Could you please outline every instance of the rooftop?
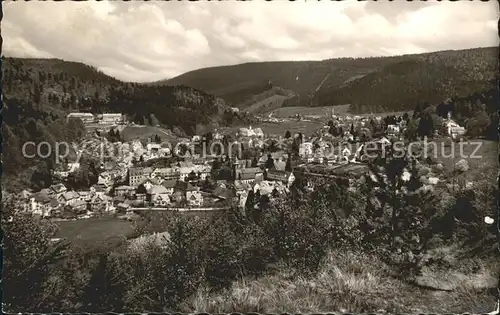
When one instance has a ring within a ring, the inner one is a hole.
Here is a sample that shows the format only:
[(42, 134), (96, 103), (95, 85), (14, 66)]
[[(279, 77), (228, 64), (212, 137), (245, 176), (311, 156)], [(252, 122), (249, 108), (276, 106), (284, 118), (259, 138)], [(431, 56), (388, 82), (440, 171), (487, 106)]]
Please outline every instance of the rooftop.
[(190, 183), (182, 181), (177, 181), (175, 188), (176, 190), (188, 192), (186, 191), (196, 191), (197, 189), (190, 184)]
[(166, 180), (162, 181), (161, 185), (166, 188), (168, 189), (175, 188), (177, 183), (177, 180), (173, 179), (174, 180)]
[(153, 185), (148, 191), (149, 194), (167, 194), (168, 192), (167, 188), (161, 185)]

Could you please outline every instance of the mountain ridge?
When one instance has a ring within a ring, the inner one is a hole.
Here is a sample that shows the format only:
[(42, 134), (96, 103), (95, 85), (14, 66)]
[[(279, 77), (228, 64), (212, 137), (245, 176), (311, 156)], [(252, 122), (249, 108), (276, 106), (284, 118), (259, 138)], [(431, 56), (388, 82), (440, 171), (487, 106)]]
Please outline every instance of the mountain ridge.
[[(229, 105), (239, 107), (245, 100), (252, 96), (251, 91), (258, 86), (270, 81), (274, 84), (292, 91), (298, 96), (298, 100), (284, 105), (313, 106), (324, 106), (346, 104), (345, 99), (338, 100), (333, 96), (342, 92), (343, 84), (353, 88), (370, 90), (368, 86), (359, 84), (367, 81), (363, 77), (379, 73), (382, 77), (386, 75), (386, 68), (402, 62), (416, 60), (421, 62), (422, 68), (438, 66), (444, 70), (436, 75), (440, 79), (447, 76), (445, 68), (457, 70), (456, 75), (452, 79), (451, 84), (467, 84), (483, 80), (481, 89), (486, 88), (485, 83), (494, 79), (494, 72), (498, 70), (498, 47), (480, 47), (467, 49), (438, 51), (419, 54), (408, 54), (397, 56), (393, 56), (358, 58), (338, 58), (315, 61), (283, 61), (255, 62), (215, 67), (208, 67), (190, 71), (170, 79), (156, 82), (156, 84), (185, 84), (218, 96), (225, 100)], [(420, 98), (421, 101), (430, 101), (435, 102), (442, 98), (450, 97), (453, 91), (445, 91), (445, 87), (437, 86), (435, 93), (427, 98), (421, 93), (412, 94), (411, 99), (405, 99), (405, 95), (396, 95), (395, 102), (409, 102), (400, 106), (389, 103), (376, 104), (382, 110), (402, 110), (415, 107), (412, 99)], [(473, 78), (467, 82), (458, 81), (460, 76), (470, 76), (471, 73), (482, 74), (485, 78)], [(347, 103), (356, 103), (362, 101), (364, 107), (372, 107), (363, 99), (350, 98)], [(411, 76), (412, 69), (401, 69), (401, 76)], [(424, 78), (427, 84), (432, 84), (433, 78)], [(410, 81), (406, 83), (411, 85), (416, 82)], [(372, 111), (380, 111), (375, 107)], [(321, 84), (327, 75), (327, 80)], [(460, 96), (466, 92), (460, 91)], [(322, 87), (316, 92), (318, 86)]]

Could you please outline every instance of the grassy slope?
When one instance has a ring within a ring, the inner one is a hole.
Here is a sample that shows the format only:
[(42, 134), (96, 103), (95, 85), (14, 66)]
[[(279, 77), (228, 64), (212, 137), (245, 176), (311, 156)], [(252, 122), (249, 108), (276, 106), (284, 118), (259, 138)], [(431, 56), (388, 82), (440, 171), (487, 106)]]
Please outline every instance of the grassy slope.
[(79, 242), (101, 242), (107, 240), (126, 236), (134, 232), (131, 222), (110, 216), (108, 217), (93, 218), (71, 221), (62, 221), (56, 222), (60, 229), (54, 237), (65, 238), (69, 240), (75, 240)]
[(338, 105), (336, 106), (314, 107), (301, 107), (297, 106), (295, 107), (285, 107), (273, 110), (269, 113), (273, 113), (273, 117), (290, 117), (299, 114), (303, 116), (320, 116), (327, 117), (324, 115), (330, 115), (333, 108), (335, 115), (340, 115), (348, 113), (349, 105)]
[(279, 272), (256, 279), (241, 279), (233, 283), (231, 288), (220, 293), (211, 294), (202, 288), (185, 304), (183, 310), (224, 313), (238, 311), (267, 313), (286, 312), (302, 313), (335, 311), (360, 313), (371, 312), (386, 312), (390, 313), (403, 312), (415, 313), (420, 312), (460, 312), (485, 313), (494, 309), (496, 301), (491, 291), (477, 288), (470, 280), (485, 276), (494, 276), (498, 265), (493, 263), (484, 267), (479, 275), (465, 277), (457, 290), (450, 292), (425, 290), (411, 285), (397, 278), (393, 270), (382, 262), (376, 256), (342, 251), (336, 251), (330, 253), (317, 274), (309, 278), (294, 275), (286, 272), (287, 268), (281, 268)]
[[(265, 135), (270, 135), (285, 136), (286, 131), (290, 131), (292, 134), (300, 132), (304, 134), (309, 135), (318, 130), (322, 125), (315, 121), (289, 121), (291, 122), (278, 123), (264, 122), (262, 123), (252, 124), (252, 128), (261, 128)], [(230, 128), (225, 128), (224, 131), (230, 134), (237, 131), (240, 127), (234, 127)]]
[(273, 110), (277, 108), (281, 108), (283, 106), (284, 102), (284, 101), (288, 99), (288, 97), (281, 95), (274, 95), (261, 100), (244, 109), (250, 113), (256, 114), (260, 114), (268, 112)]
[(165, 142), (168, 141), (172, 141), (176, 139), (176, 137), (172, 135), (172, 133), (160, 127), (148, 126), (126, 126), (123, 131), (122, 134), (124, 141), (139, 140), (146, 140), (156, 135), (160, 136), (161, 140)]

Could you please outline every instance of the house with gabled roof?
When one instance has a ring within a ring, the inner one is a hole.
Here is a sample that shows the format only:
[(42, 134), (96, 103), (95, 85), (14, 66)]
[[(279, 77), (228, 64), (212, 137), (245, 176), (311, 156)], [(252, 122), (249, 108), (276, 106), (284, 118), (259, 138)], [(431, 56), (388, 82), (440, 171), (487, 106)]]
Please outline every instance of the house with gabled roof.
[(79, 200), (83, 201), (88, 202), (91, 200), (91, 192), (89, 191), (79, 191), (77, 192), (79, 196)]
[(111, 198), (107, 196), (103, 195), (94, 195), (90, 201), (90, 207), (91, 211), (98, 212), (107, 212), (111, 210)]
[(115, 195), (130, 196), (134, 194), (135, 192), (135, 187), (124, 185), (123, 185), (115, 188)]
[(212, 196), (222, 200), (231, 200), (231, 199), (236, 197), (236, 194), (234, 190), (229, 188), (217, 187), (212, 191)]
[(73, 191), (67, 191), (59, 196), (57, 199), (58, 202), (64, 206), (68, 205), (72, 206), (74, 204), (79, 200), (79, 196), (77, 192)]
[(203, 201), (203, 197), (201, 193), (197, 188), (193, 187), (190, 183), (181, 181), (177, 181), (176, 185), (174, 188), (174, 194), (187, 202), (189, 206), (201, 206), (201, 205)]
[(67, 191), (67, 189), (64, 184), (60, 183), (59, 184), (55, 184), (51, 186), (50, 187), (54, 195), (58, 196), (63, 193)]
[(187, 205), (200, 207), (202, 205), (203, 201), (203, 197), (200, 191), (191, 191), (186, 194), (186, 199), (188, 203), (189, 204)]
[(109, 186), (112, 184), (112, 180), (111, 175), (109, 172), (103, 172), (99, 174), (97, 184), (105, 186)]
[(285, 184), (289, 187), (292, 185), (295, 180), (295, 176), (294, 176), (293, 172), (282, 171), (274, 170), (268, 170), (266, 174), (266, 179), (270, 181), (277, 181), (281, 182)]
[(25, 209), (32, 213), (38, 215), (42, 215), (47, 214), (49, 210), (49, 206), (51, 199), (48, 195), (40, 192), (33, 194), (30, 199), (30, 206)]
[(148, 199), (156, 206), (165, 206), (171, 203), (171, 202), (169, 190), (163, 186), (161, 185), (154, 185), (148, 190), (147, 195), (149, 195)]
[(256, 178), (263, 175), (263, 171), (260, 168), (256, 167), (254, 168), (248, 168), (236, 169), (235, 172), (235, 180), (237, 180), (243, 182), (249, 183), (253, 182)]
[(152, 174), (153, 170), (151, 167), (137, 167), (133, 168), (129, 168), (129, 186), (137, 187), (140, 184), (147, 179), (149, 179), (151, 174)]
[(90, 205), (86, 202), (78, 199), (69, 205), (75, 210), (81, 213), (82, 212), (84, 212), (90, 208)]
[(161, 186), (162, 186), (166, 189), (168, 194), (172, 195), (177, 184), (177, 180), (170, 179), (172, 180), (165, 180), (161, 182)]
[(165, 168), (155, 168), (151, 174), (152, 179), (153, 178), (170, 179), (179, 179), (180, 177), (180, 171), (178, 167), (167, 167)]
[(154, 194), (156, 195), (152, 195), (151, 200), (152, 204), (157, 207), (166, 207), (172, 204), (171, 196), (168, 194)]
[(97, 195), (99, 195), (104, 196), (106, 193), (106, 186), (97, 184), (90, 187), (90, 192), (92, 196)]

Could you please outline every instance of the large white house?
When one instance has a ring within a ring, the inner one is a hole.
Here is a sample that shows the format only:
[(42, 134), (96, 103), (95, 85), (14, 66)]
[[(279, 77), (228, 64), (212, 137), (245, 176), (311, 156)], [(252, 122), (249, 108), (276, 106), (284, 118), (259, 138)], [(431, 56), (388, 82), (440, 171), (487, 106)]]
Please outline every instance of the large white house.
[(95, 118), (96, 117), (92, 114), (90, 113), (81, 113), (75, 112), (77, 113), (72, 113), (68, 114), (67, 118), (68, 120), (72, 118), (75, 119), (80, 119), (85, 123), (89, 123), (94, 122)]
[(149, 179), (151, 174), (153, 171), (153, 169), (149, 167), (144, 167), (146, 168), (130, 168), (129, 171), (129, 186), (137, 187), (138, 185), (142, 183), (147, 179)]
[(302, 157), (306, 157), (313, 154), (313, 144), (310, 142), (304, 142), (300, 144), (299, 151), (299, 155)]
[(261, 128), (252, 129), (252, 126), (249, 126), (249, 128), (240, 128), (239, 131), (240, 136), (247, 137), (262, 137), (264, 136), (263, 132)]
[(102, 114), (102, 122), (105, 123), (120, 123), (124, 121), (123, 116), (121, 113), (106, 113)]
[(460, 126), (459, 124), (454, 121), (449, 117), (444, 123), (446, 129), (449, 136), (453, 137), (451, 138), (455, 138), (458, 136), (462, 135), (466, 133), (466, 129), (465, 128)]

